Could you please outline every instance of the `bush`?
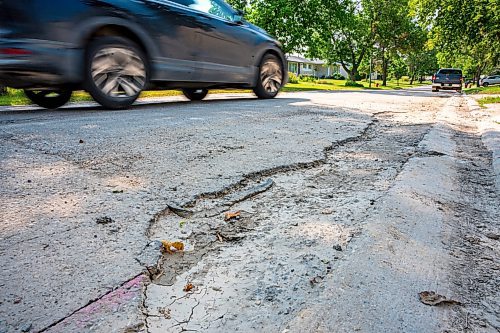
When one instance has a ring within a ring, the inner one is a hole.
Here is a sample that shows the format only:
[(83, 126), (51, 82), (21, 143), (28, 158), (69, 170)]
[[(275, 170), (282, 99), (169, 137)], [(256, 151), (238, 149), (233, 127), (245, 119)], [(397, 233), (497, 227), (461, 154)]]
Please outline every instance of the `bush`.
[(289, 73), (289, 78), (288, 82), (294, 84), (300, 83), (299, 82), (299, 78), (298, 77), (295, 73), (289, 72), (288, 75)]
[(339, 73), (336, 73), (332, 75), (331, 78), (337, 80), (345, 80), (345, 77), (343, 76)]
[(345, 82), (345, 86), (348, 87), (364, 87), (363, 85), (358, 83), (354, 81), (349, 81), (349, 80)]
[(300, 75), (299, 77), (300, 81), (307, 82), (315, 82), (316, 80), (316, 78), (312, 76)]

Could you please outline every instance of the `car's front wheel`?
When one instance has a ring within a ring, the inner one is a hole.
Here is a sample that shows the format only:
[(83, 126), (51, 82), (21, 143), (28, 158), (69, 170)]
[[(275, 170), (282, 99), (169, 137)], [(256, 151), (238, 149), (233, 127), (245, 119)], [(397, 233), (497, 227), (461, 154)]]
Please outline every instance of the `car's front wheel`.
[(147, 84), (149, 71), (146, 57), (140, 48), (133, 42), (127, 39), (120, 37), (103, 37), (97, 39), (90, 44), (87, 55), (86, 78), (86, 87), (91, 96), (100, 104), (106, 108), (113, 109), (121, 109), (129, 107), (138, 97)]
[(490, 85), (488, 84), (490, 83), (487, 82), (483, 83), (484, 88), (485, 87), (488, 87)]
[(42, 107), (49, 109), (55, 109), (60, 107), (66, 104), (70, 99), (72, 94), (72, 90), (25, 90), (24, 92), (27, 97), (34, 103)]
[(208, 93), (208, 89), (182, 89), (183, 94), (190, 100), (193, 101), (198, 101), (202, 100), (206, 97)]
[(254, 89), (254, 93), (261, 99), (267, 99), (274, 98), (278, 93), (282, 87), (284, 83), (284, 78), (283, 65), (280, 59), (276, 55), (268, 54), (263, 57), (259, 70), (259, 76), (257, 81), (257, 85)]

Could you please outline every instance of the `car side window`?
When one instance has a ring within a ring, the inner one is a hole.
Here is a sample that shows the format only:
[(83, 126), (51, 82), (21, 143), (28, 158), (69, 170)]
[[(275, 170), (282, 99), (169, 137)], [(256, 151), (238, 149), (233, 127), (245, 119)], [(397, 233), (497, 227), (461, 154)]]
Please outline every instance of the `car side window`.
[(193, 9), (219, 17), (226, 20), (232, 20), (233, 14), (230, 10), (224, 6), (219, 2), (215, 0), (172, 0), (172, 1)]

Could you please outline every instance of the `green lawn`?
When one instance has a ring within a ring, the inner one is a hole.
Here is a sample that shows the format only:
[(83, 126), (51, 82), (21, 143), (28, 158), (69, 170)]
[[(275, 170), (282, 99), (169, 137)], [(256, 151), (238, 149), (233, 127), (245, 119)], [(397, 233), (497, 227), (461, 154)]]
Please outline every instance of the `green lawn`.
[(480, 106), (484, 108), (487, 107), (484, 105), (489, 104), (500, 103), (500, 97), (495, 97), (490, 96), (482, 98), (477, 101)]
[[(364, 81), (357, 81), (365, 87), (345, 87), (345, 80), (336, 80), (328, 79), (326, 80), (319, 80), (315, 82), (301, 82), (297, 84), (288, 84), (283, 88), (283, 92), (313, 91), (323, 90), (323, 91), (346, 90), (360, 90), (364, 89), (385, 90), (394, 90), (419, 86), (418, 82), (411, 86), (408, 82), (400, 81), (399, 84), (395, 81), (389, 81), (387, 87), (382, 87), (382, 81), (372, 81), (372, 88), (369, 88), (369, 83)], [(32, 104), (25, 96), (22, 90), (8, 88), (8, 93), (5, 95), (0, 95), (0, 106), (18, 106)], [(146, 91), (141, 94), (140, 98), (156, 98), (170, 96), (178, 96), (183, 94), (177, 90), (161, 90), (159, 91)], [(77, 91), (73, 93), (71, 101), (75, 102), (80, 101), (90, 101), (93, 99), (85, 92), (81, 91)], [(228, 90), (211, 90), (210, 94), (225, 93), (237, 93), (252, 92), (249, 90), (241, 90), (232, 89)], [(378, 82), (379, 87), (375, 87)], [(427, 85), (427, 82), (422, 85)]]
[(466, 94), (500, 94), (500, 85), (496, 86), (482, 87), (476, 88), (472, 88), (466, 89), (464, 90)]
[[(412, 85), (405, 81), (399, 81), (399, 85), (397, 81), (388, 81), (386, 87), (382, 87), (382, 81), (372, 81), (372, 86), (373, 87), (369, 88), (369, 82), (361, 81), (356, 82), (362, 84), (365, 88), (359, 87), (346, 87), (345, 84), (346, 81), (342, 80), (334, 80), (329, 79), (325, 80), (319, 80), (316, 82), (301, 82), (294, 84), (290, 83), (286, 85), (283, 89), (283, 91), (293, 92), (294, 91), (307, 91), (324, 90), (328, 91), (341, 90), (360, 90), (364, 89), (383, 90), (395, 90), (408, 88), (420, 86), (424, 85), (428, 85), (429, 83), (420, 84), (416, 82)], [(379, 85), (377, 88), (377, 82)]]

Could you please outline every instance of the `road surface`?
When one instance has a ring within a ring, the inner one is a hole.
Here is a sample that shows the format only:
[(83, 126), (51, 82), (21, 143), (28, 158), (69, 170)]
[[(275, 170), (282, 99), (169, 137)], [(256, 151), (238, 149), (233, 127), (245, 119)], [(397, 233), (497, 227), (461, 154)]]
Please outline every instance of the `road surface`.
[[(191, 103), (175, 98), (165, 102), (140, 105), (125, 111), (107, 111), (91, 106), (75, 106), (55, 111), (20, 108), (0, 111), (0, 261), (0, 332), (397, 332), (496, 332), (500, 329), (499, 232), (500, 219), (497, 156), (478, 129), (479, 121), (466, 97), (455, 93), (430, 93), (430, 87), (396, 91), (351, 91), (288, 93), (264, 102), (249, 95), (215, 96), (205, 102)], [(419, 292), (432, 290), (462, 304), (427, 306), (419, 301)], [(185, 251), (172, 253), (164, 251), (160, 241), (183, 242)], [(226, 220), (226, 212), (240, 212), (240, 217)]]

